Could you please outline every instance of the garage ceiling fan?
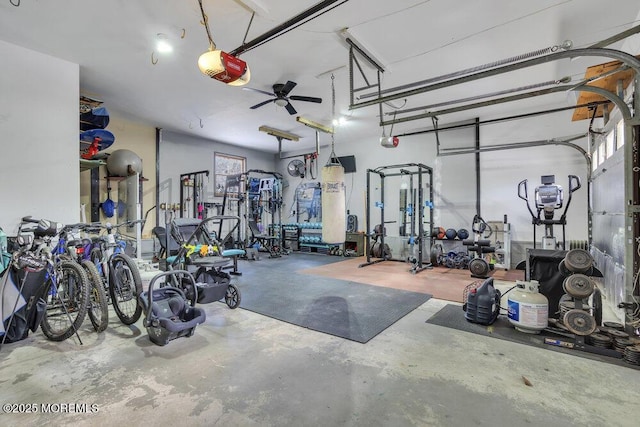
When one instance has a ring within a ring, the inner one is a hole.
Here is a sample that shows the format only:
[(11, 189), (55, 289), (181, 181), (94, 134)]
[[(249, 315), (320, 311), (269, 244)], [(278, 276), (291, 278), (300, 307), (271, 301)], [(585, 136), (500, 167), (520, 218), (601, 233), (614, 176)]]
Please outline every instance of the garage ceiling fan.
[(242, 88), (244, 89), (253, 91), (267, 95), (273, 98), (257, 104), (250, 107), (250, 109), (256, 109), (272, 102), (281, 107), (285, 107), (291, 116), (297, 113), (297, 112), (289, 100), (302, 101), (306, 102), (321, 103), (323, 99), (315, 97), (293, 95), (289, 96), (289, 94), (293, 88), (298, 84), (292, 81), (287, 81), (286, 84), (277, 83), (273, 85), (273, 91), (272, 93), (258, 89), (252, 88)]

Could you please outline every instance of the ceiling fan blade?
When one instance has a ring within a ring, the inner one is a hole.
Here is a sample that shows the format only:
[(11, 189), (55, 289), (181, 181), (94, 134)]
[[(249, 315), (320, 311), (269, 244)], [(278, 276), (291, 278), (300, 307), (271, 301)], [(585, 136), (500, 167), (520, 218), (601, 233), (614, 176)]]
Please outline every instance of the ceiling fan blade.
[(288, 111), (290, 115), (293, 115), (297, 113), (297, 112), (294, 107), (293, 107), (291, 103), (287, 103), (285, 106), (286, 110)]
[(292, 89), (298, 84), (292, 81), (287, 81), (287, 83), (281, 88), (280, 92), (283, 96), (287, 96)]
[(269, 92), (262, 90), (249, 87), (243, 87), (242, 89), (244, 90), (257, 92), (269, 96), (273, 96), (275, 95), (271, 92)]
[(251, 106), (250, 109), (256, 109), (267, 104), (275, 101), (275, 99), (269, 99), (271, 100), (264, 101), (255, 105)]
[(303, 101), (317, 103), (321, 103), (323, 99), (314, 97), (300, 96), (293, 95), (289, 97), (292, 100)]

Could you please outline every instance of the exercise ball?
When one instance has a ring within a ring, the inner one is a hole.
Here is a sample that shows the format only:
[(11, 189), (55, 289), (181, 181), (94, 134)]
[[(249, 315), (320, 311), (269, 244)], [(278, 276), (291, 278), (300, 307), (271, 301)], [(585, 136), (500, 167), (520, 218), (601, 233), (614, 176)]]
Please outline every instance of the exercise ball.
[(467, 239), (469, 237), (469, 233), (467, 229), (462, 228), (457, 231), (457, 237), (461, 240)]
[(451, 228), (450, 228), (446, 230), (445, 233), (446, 238), (451, 240), (456, 238), (455, 237), (457, 236), (457, 232), (455, 229)]
[(445, 237), (445, 229), (442, 227), (437, 227), (436, 230), (437, 233), (436, 236), (437, 239), (444, 239)]
[(142, 174), (142, 160), (137, 154), (132, 151), (125, 149), (119, 149), (110, 154), (107, 160), (107, 169), (110, 176), (115, 176), (124, 177), (132, 175), (136, 173)]

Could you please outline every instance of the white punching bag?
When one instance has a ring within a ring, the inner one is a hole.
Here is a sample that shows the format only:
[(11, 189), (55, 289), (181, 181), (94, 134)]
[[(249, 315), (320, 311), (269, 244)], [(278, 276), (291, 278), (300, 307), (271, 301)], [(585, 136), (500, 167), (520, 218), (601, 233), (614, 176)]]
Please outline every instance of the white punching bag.
[(322, 188), (321, 194), (322, 218), (322, 242), (329, 244), (343, 244), (345, 240), (346, 230), (346, 202), (344, 178), (344, 167), (339, 163), (334, 163), (330, 162), (323, 167), (321, 176)]

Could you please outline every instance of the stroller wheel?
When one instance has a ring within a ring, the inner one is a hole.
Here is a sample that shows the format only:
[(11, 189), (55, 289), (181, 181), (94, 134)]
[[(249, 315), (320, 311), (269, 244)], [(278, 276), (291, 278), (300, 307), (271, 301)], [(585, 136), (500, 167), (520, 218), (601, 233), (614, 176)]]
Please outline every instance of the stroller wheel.
[(225, 297), (225, 301), (230, 309), (234, 309), (238, 307), (240, 303), (241, 299), (240, 293), (236, 286), (232, 284), (229, 284), (226, 293)]

